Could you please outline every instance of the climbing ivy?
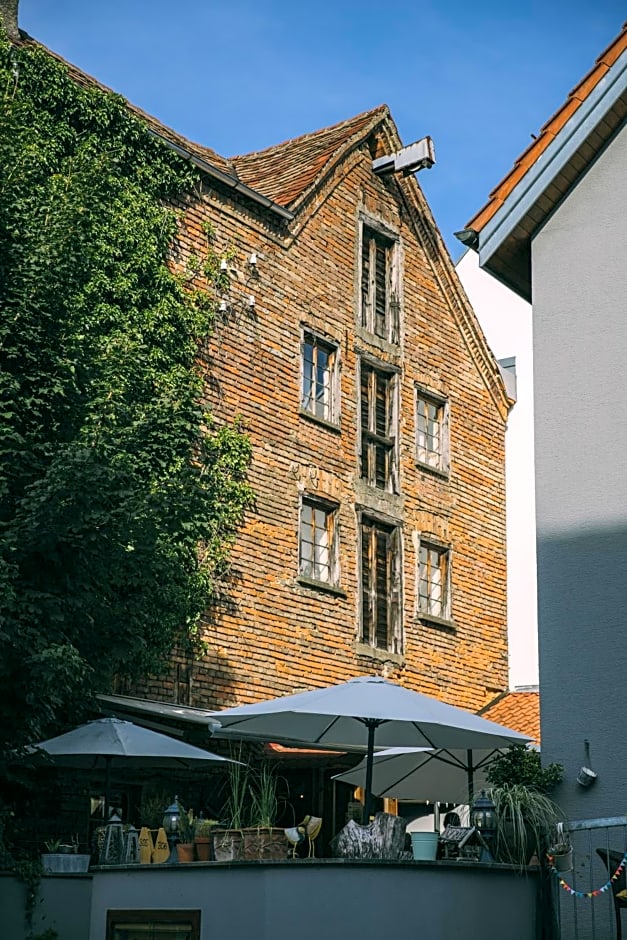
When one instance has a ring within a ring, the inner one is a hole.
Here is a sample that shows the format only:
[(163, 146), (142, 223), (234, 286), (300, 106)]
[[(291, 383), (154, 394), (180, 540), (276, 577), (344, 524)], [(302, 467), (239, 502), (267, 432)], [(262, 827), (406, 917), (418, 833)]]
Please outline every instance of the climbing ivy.
[(0, 414), (0, 752), (39, 738), (63, 722), (77, 720), (94, 690), (107, 690), (114, 674), (142, 675), (162, 671), (177, 636), (193, 637), (198, 619), (226, 571), (228, 552), (253, 496), (245, 477), (251, 456), (249, 440), (239, 425), (216, 427), (200, 405), (202, 381), (196, 365), (199, 347), (211, 332), (215, 307), (210, 293), (198, 287), (196, 274), (218, 272), (210, 239), (194, 270), (175, 275), (168, 265), (179, 221), (172, 205), (199, 184), (194, 171), (135, 117), (121, 98), (71, 77), (66, 67), (34, 44), (13, 46), (0, 31)]

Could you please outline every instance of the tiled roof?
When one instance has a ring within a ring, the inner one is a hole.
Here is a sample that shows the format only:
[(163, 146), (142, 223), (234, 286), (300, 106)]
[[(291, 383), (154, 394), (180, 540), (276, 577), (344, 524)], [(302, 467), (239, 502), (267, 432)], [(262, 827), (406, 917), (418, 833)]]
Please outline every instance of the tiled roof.
[(540, 724), (539, 693), (535, 691), (515, 691), (503, 693), (478, 712), (482, 717), (529, 736), (536, 744), (540, 744)]
[(515, 187), (531, 168), (568, 121), (576, 112), (620, 56), (627, 48), (627, 23), (625, 23), (620, 33), (598, 58), (593, 68), (577, 85), (569, 94), (565, 102), (543, 126), (538, 136), (516, 161), (512, 169), (490, 194), (490, 198), (486, 205), (467, 223), (466, 228), (479, 232), (495, 214)]
[[(323, 173), (328, 172), (351, 147), (390, 115), (387, 106), (383, 105), (334, 125), (284, 142), (261, 151), (238, 156), (228, 160), (210, 148), (191, 141), (176, 132), (136, 106), (127, 102), (129, 110), (140, 118), (152, 131), (178, 148), (207, 163), (281, 206), (285, 207), (297, 200)], [(36, 46), (64, 65), (72, 79), (80, 86), (111, 92), (109, 88), (22, 32), (17, 45)]]
[(328, 172), (356, 141), (362, 139), (371, 130), (389, 116), (389, 110), (385, 104), (327, 128), (289, 140), (259, 152), (233, 157), (230, 160), (242, 182), (283, 206), (291, 205), (313, 184), (322, 172)]

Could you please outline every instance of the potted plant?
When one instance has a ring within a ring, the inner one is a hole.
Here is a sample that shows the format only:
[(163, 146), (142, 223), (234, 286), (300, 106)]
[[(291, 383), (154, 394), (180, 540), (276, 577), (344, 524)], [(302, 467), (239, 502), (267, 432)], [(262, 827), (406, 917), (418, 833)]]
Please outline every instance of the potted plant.
[(199, 861), (209, 861), (211, 858), (211, 848), (213, 831), (218, 824), (218, 821), (214, 819), (206, 819), (199, 817), (195, 822), (194, 845), (195, 843), (196, 856)]
[(177, 806), (180, 814), (178, 823), (179, 841), (177, 848), (178, 860), (182, 863), (194, 862), (194, 817), (193, 810), (186, 810), (181, 803), (177, 801)]
[(557, 822), (555, 833), (547, 850), (547, 855), (550, 863), (557, 872), (570, 872), (573, 868), (573, 847), (571, 842), (569, 833), (565, 831), (563, 822)]
[(46, 852), (41, 854), (41, 864), (45, 873), (83, 873), (88, 871), (91, 860), (91, 854), (78, 854), (79, 843), (77, 835), (68, 842), (64, 842), (60, 839), (51, 839), (44, 842)]
[(278, 789), (279, 779), (274, 768), (265, 762), (260, 768), (253, 772), (250, 786), (251, 804), (250, 827), (244, 831), (244, 858), (249, 859), (261, 860), (268, 859), (283, 859), (287, 856), (288, 844), (285, 830), (274, 826), (278, 808)]
[(558, 805), (547, 794), (560, 782), (563, 772), (562, 766), (554, 763), (542, 768), (538, 751), (521, 744), (516, 744), (495, 758), (487, 769), (487, 779), (492, 784), (491, 797), (495, 805), (497, 821), (496, 844), (496, 855), (499, 860), (523, 867), (529, 863), (535, 853), (541, 860), (551, 835), (565, 818)]
[(243, 830), (247, 822), (247, 805), (249, 801), (250, 769), (248, 765), (241, 762), (242, 752), (241, 742), (237, 749), (231, 748), (230, 756), (234, 762), (229, 765), (228, 775), (229, 795), (224, 810), (225, 824), (221, 823), (213, 832), (213, 853), (216, 861), (231, 861), (243, 858)]

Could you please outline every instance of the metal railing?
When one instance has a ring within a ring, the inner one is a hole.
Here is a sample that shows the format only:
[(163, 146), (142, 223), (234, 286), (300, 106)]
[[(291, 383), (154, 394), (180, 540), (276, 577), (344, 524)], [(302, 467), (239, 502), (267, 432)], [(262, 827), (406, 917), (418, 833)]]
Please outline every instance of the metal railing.
[(552, 873), (551, 893), (558, 937), (562, 940), (614, 940), (616, 936), (616, 920), (614, 898), (610, 879), (617, 867), (610, 863), (610, 871), (597, 852), (599, 848), (603, 853), (618, 852), (622, 856), (627, 850), (627, 815), (583, 820), (571, 821), (568, 826), (573, 847), (573, 868), (570, 872)]

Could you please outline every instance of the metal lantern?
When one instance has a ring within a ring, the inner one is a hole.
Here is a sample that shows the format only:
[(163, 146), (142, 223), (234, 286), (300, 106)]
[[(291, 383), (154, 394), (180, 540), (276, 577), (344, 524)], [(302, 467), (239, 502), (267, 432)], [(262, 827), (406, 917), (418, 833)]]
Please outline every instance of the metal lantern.
[(496, 817), (496, 809), (494, 803), (486, 794), (485, 790), (481, 790), (480, 796), (475, 801), (470, 811), (470, 822), (490, 845), (495, 835), (497, 822)]
[(105, 830), (104, 838), (99, 861), (101, 865), (116, 865), (123, 864), (125, 860), (125, 841), (121, 817), (115, 811), (111, 816)]
[(174, 800), (164, 812), (162, 823), (163, 828), (165, 832), (169, 842), (175, 841), (179, 841), (180, 810), (178, 800), (178, 796), (174, 796)]

